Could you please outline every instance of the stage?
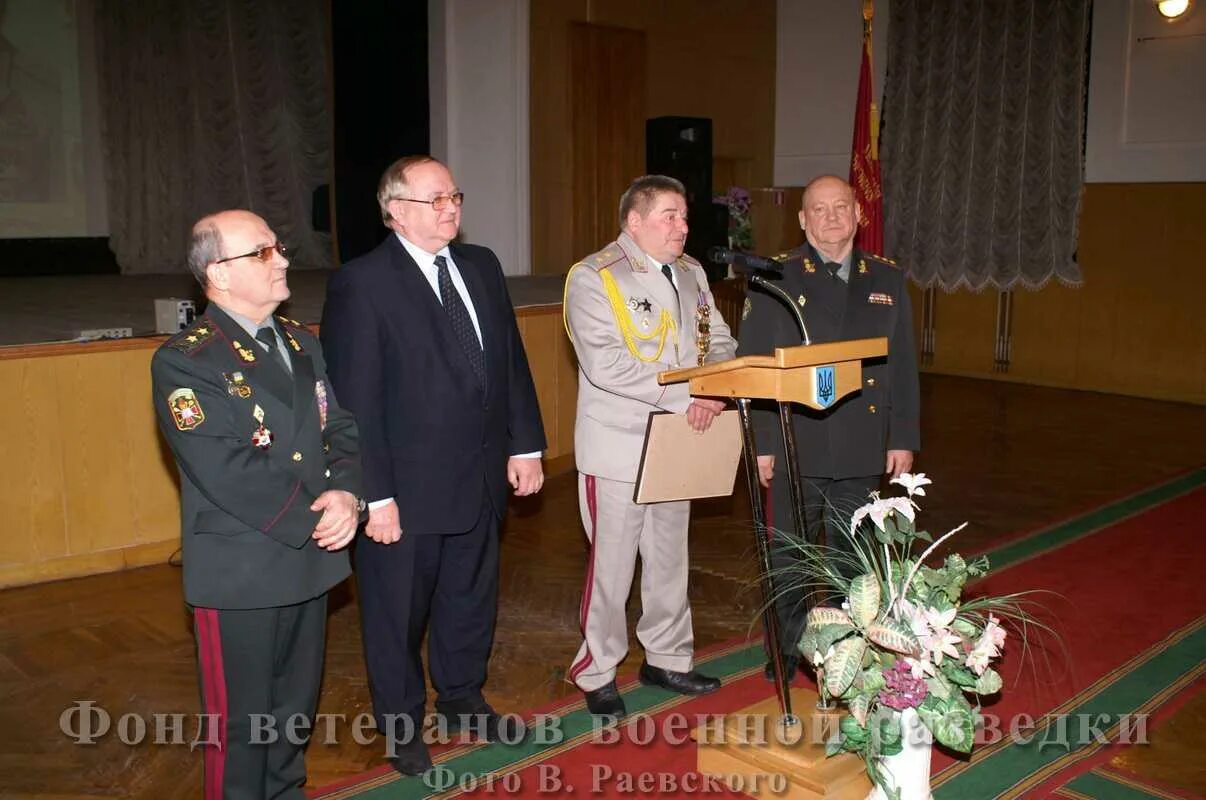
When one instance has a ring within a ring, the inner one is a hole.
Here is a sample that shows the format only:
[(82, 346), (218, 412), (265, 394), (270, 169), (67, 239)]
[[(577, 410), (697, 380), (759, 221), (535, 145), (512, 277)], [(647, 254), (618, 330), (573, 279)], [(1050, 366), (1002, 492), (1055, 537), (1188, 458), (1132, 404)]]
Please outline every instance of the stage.
[[(120, 327), (131, 327), (134, 337), (155, 335), (154, 299), (171, 297), (194, 300), (200, 309), (203, 305), (201, 288), (190, 274), (142, 276), (89, 275), (0, 278), (0, 346), (54, 342), (73, 341), (81, 330)], [(281, 309), (281, 313), (308, 324), (320, 321), (329, 271), (321, 270), (296, 270), (288, 274), (292, 297)], [(516, 308), (556, 304), (561, 303), (564, 276), (524, 276), (507, 278), (508, 291)]]

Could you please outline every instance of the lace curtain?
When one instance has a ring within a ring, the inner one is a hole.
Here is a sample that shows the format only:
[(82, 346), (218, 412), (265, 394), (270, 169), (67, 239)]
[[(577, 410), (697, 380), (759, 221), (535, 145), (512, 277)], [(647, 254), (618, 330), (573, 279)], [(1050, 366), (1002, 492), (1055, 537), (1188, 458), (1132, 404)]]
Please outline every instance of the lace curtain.
[(328, 181), (332, 147), (329, 70), (329, 26), (326, 0), (203, 0), (167, 3), (162, 0), (97, 0), (94, 6), (111, 247), (124, 274), (184, 272), (188, 236), (192, 223), (205, 214), (225, 208), (247, 208), (261, 215), (290, 249), (293, 268), (332, 268), (330, 237), (311, 230), (311, 200), (313, 188)]
[(923, 287), (984, 289), (1039, 288), (1053, 277), (1072, 286), (1083, 280), (1075, 257), (1083, 175), (1083, 141), (1090, 0), (891, 0), (881, 156), (884, 172), (887, 249)]

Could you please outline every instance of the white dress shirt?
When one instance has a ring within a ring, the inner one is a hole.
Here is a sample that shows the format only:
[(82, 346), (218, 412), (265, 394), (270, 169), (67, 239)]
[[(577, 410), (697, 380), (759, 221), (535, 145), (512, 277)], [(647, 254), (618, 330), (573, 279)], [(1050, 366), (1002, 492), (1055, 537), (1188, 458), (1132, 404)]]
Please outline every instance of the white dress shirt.
[(446, 245), (437, 253), (428, 253), (410, 242), (400, 234), (394, 232), (398, 239), (419, 268), (423, 276), (431, 287), (437, 299), (442, 303), (438, 282), (438, 268), (435, 263), (435, 258), (440, 255), (445, 258), (452, 284), (461, 298), (469, 314), (480, 344), (485, 345), (476, 311), (462, 276)]

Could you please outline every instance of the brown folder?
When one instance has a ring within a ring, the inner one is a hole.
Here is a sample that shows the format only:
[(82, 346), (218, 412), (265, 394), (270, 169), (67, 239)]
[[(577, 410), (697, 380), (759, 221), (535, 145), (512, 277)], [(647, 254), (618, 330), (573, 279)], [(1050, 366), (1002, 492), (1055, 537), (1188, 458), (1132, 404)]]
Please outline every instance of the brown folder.
[(739, 416), (735, 410), (726, 410), (716, 417), (709, 429), (701, 434), (691, 430), (685, 414), (658, 412), (650, 414), (634, 497), (636, 503), (651, 503), (732, 495), (742, 446)]

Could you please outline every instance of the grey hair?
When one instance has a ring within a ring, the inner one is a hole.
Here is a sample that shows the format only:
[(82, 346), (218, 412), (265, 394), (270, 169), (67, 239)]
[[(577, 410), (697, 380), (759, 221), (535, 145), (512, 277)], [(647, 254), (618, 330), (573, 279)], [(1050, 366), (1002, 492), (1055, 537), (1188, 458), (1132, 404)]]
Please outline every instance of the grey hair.
[(676, 179), (665, 175), (645, 175), (635, 179), (622, 195), (619, 206), (619, 224), (621, 230), (625, 230), (627, 217), (630, 211), (636, 210), (642, 218), (648, 214), (655, 197), (661, 193), (672, 192), (686, 198), (686, 191), (683, 183)]
[(223, 239), (218, 227), (211, 217), (205, 217), (193, 227), (187, 256), (188, 268), (203, 288), (208, 288), (207, 266), (211, 263), (216, 262), (224, 256)]
[(392, 218), (387, 206), (391, 200), (399, 199), (407, 187), (406, 176), (406, 171), (412, 167), (424, 163), (433, 162), (446, 167), (442, 162), (432, 156), (423, 154), (406, 156), (395, 161), (384, 171), (379, 181), (377, 192), (377, 199), (383, 222), (388, 228)]

